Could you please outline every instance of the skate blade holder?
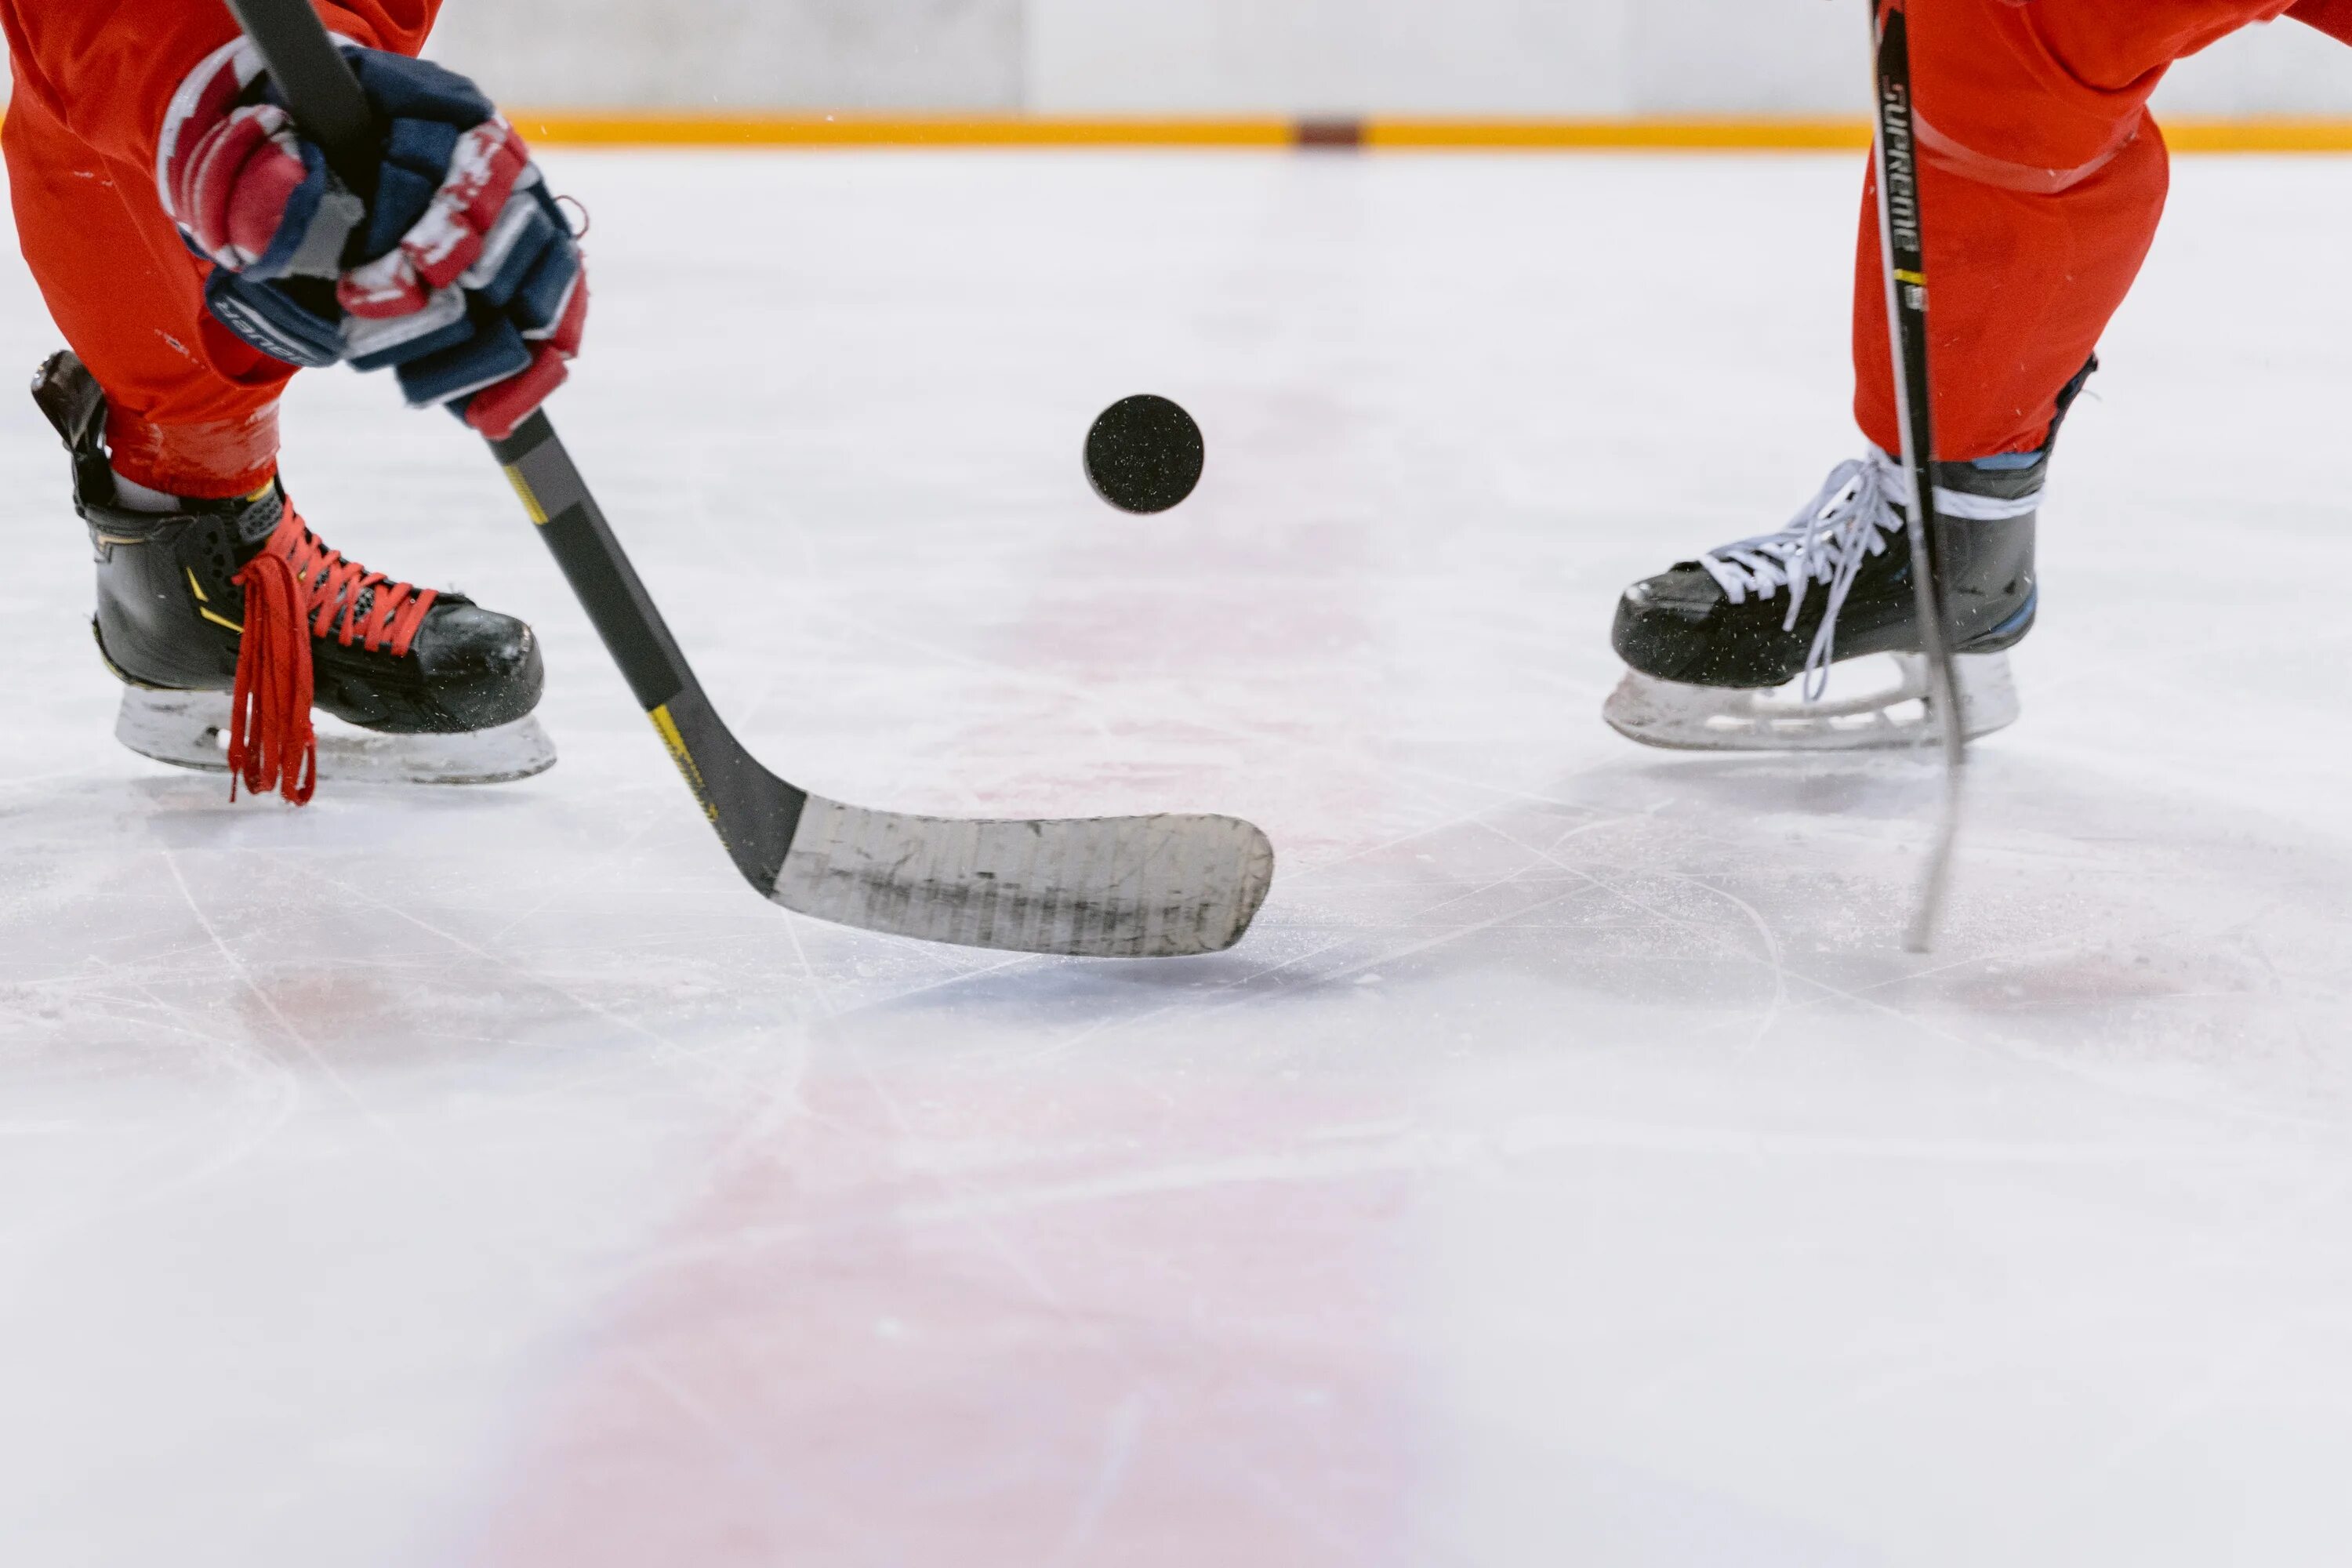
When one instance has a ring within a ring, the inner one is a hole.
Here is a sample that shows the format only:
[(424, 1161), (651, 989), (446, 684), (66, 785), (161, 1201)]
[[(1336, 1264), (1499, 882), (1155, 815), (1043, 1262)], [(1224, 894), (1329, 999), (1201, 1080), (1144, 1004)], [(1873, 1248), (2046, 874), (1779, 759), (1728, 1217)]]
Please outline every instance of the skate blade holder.
[[(321, 713), (315, 715), (319, 777), (322, 783), (470, 785), (516, 782), (546, 772), (557, 761), (553, 744), (534, 716), (471, 733), (387, 735), (364, 731)], [(226, 774), (233, 700), (228, 693), (162, 691), (133, 688), (125, 689), (116, 725), (116, 737), (129, 749), (161, 763), (202, 772)]]
[[(1855, 666), (1892, 666), (1892, 679), (1850, 695), (1808, 703), (1801, 697), (1801, 683), (1769, 689), (1717, 688), (1669, 682), (1630, 670), (1604, 709), (1605, 721), (1625, 737), (1654, 747), (1700, 752), (1853, 752), (1909, 749), (1937, 744), (1942, 735), (1930, 701), (1930, 679), (1925, 657), (1908, 654), (1853, 662)], [(2006, 727), (2018, 718), (2019, 701), (2006, 654), (1961, 656), (1957, 661), (1964, 723), (1972, 741)], [(1852, 679), (1853, 667), (1843, 667), (1832, 676)]]

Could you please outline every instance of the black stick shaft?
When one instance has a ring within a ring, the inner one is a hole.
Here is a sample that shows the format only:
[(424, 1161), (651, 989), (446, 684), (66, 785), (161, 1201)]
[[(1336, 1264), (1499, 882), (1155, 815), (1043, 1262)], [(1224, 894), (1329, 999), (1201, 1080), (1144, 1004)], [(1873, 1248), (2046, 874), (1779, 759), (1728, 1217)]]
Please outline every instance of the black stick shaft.
[(1871, 0), (1878, 128), (1874, 151), (1890, 340), (1905, 465), (1913, 480), (1909, 528), (1921, 650), (1928, 662), (1933, 706), (1940, 718), (1948, 773), (1945, 819), (1909, 944), (1917, 952), (1931, 947), (1945, 900), (1956, 844), (1967, 741), (1943, 592), (1946, 574), (1936, 498), (1937, 451), (1933, 414), (1927, 266), (1909, 43), (1907, 0)]
[(308, 0), (226, 0), (244, 33), (256, 47), (305, 133), (321, 147), (331, 168), (352, 188), (367, 193), (374, 188), (374, 121), (362, 89)]
[(697, 682), (683, 654), (543, 410), (531, 416), (509, 438), (489, 445), (641, 705), (650, 712), (664, 706)]

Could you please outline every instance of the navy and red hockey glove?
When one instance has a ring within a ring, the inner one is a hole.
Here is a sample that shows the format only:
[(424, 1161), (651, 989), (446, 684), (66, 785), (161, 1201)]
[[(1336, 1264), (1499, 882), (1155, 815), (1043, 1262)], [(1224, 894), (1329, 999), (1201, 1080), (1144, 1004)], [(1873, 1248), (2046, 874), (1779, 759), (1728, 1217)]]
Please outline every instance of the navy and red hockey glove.
[(394, 368), (411, 405), (445, 405), (484, 435), (503, 439), (565, 380), (584, 332), (588, 297), (583, 260), (569, 226), (522, 141), (470, 80), (431, 63), (346, 44), (344, 51), (374, 110), (383, 149), (373, 190), (364, 198), (348, 189), (293, 124), (250, 45), (240, 39), (210, 55), (182, 84), (167, 112), (157, 164), (162, 202), (193, 248), (215, 264), (206, 300), (214, 317), (259, 351), (292, 364)]

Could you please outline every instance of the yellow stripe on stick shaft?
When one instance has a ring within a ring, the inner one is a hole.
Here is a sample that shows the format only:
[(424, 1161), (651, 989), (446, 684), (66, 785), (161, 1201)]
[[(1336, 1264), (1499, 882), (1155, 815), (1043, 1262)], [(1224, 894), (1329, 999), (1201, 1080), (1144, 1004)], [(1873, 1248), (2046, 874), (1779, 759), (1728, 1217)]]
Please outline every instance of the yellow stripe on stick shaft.
[(665, 704), (649, 710), (648, 715), (688, 786), (703, 807), (709, 819), (715, 824), (719, 821), (718, 807), (709, 798), (704, 778), (668, 707)]
[(542, 506), (518, 467), (509, 465), (504, 470), (517, 494), (521, 500), (529, 516), (535, 525), (543, 526), (550, 521)]

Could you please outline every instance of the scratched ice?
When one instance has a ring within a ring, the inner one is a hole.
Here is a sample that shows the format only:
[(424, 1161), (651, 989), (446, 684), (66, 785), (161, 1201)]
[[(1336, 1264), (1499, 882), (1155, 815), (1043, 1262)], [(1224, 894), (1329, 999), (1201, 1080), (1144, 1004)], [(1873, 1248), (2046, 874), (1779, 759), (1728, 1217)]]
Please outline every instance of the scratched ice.
[[(1932, 961), (1896, 951), (1937, 786), (1923, 763), (1679, 759), (1636, 751), (1600, 726), (1614, 594), (1683, 553), (1777, 523), (1854, 444), (1844, 408), (1853, 161), (612, 156), (555, 162), (594, 213), (595, 339), (561, 420), (727, 714), (773, 765), (842, 799), (951, 814), (1231, 809), (1274, 832), (1286, 871), (1257, 934), (1221, 959), (1131, 969), (943, 952), (796, 921), (737, 882), (484, 454), (446, 418), (400, 416), (381, 382), (312, 377), (291, 403), (289, 477), (306, 510), (358, 559), (526, 613), (545, 633), (556, 772), (482, 794), (338, 791), (297, 815), (117, 749), (61, 458), (27, 405), (5, 426), (10, 735), (0, 766), (0, 1558), (26, 1565), (1187, 1564), (2321, 1563), (2352, 1533), (2351, 841), (2345, 824), (2352, 304), (2324, 258), (2352, 239), (2352, 164), (2197, 161), (2063, 456), (2046, 529), (2044, 626), (2018, 658), (2028, 716), (1980, 753), (1952, 932)], [(1091, 416), (1141, 389), (1181, 399), (1209, 432), (1209, 479), (1182, 511), (1138, 521), (1091, 498), (1077, 457)], [(27, 281), (0, 281), (0, 361), (28, 371), (52, 342)]]

